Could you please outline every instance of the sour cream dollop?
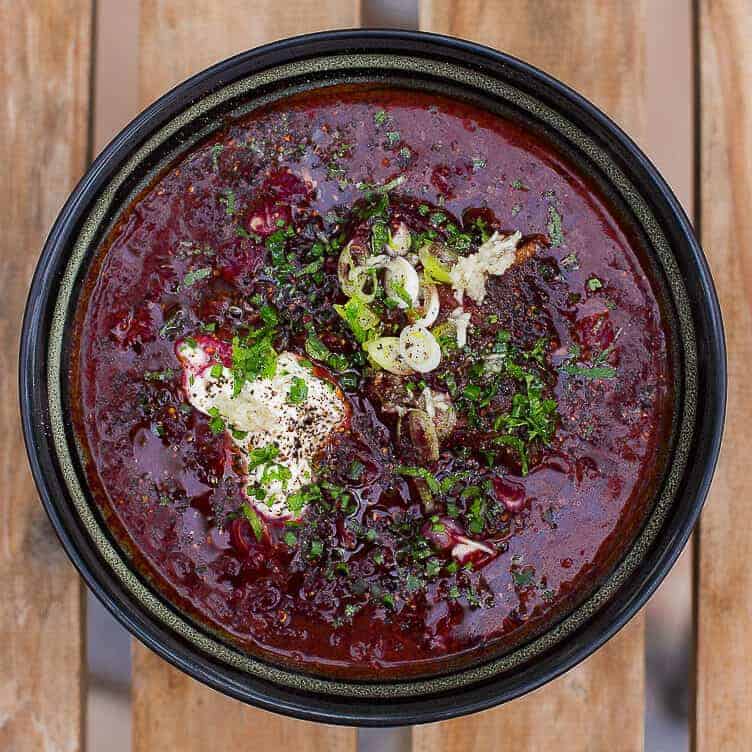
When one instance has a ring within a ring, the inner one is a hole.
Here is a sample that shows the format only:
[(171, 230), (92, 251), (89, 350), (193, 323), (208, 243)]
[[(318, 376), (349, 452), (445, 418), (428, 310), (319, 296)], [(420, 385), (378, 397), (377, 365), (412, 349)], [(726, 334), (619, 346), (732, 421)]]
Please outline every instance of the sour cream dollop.
[[(233, 396), (234, 380), (231, 370), (224, 365), (219, 354), (228, 346), (220, 342), (215, 349), (209, 342), (183, 341), (178, 344), (177, 352), (183, 371), (183, 383), (187, 399), (193, 407), (208, 416), (220, 418), (224, 423), (224, 433), (247, 458), (253, 450), (274, 446), (278, 451), (274, 458), (249, 470), (247, 485), (256, 494), (245, 489), (248, 501), (264, 517), (292, 518), (302, 515), (304, 507), (293, 514), (286, 502), (289, 496), (315, 480), (313, 470), (314, 459), (345, 419), (348, 413), (344, 395), (333, 383), (314, 374), (311, 368), (304, 366), (295, 354), (286, 351), (278, 356), (275, 376), (245, 382), (237, 396)], [(291, 395), (294, 384), (298, 395), (305, 392), (305, 398), (297, 402)]]

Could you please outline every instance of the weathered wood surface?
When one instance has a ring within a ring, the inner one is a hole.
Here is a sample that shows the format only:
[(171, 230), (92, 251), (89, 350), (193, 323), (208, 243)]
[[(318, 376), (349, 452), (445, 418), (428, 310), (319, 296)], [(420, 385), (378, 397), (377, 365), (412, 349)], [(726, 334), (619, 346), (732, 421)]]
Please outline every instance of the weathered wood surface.
[[(238, 52), (277, 38), (328, 28), (356, 26), (360, 16), (355, 0), (290, 0), (284, 3), (268, 0), (215, 2), (211, 0), (142, 0), (140, 10), (139, 61), (139, 105), (144, 106), (181, 80), (216, 61)], [(350, 729), (329, 727), (292, 720), (246, 707), (208, 689), (172, 668), (139, 644), (134, 644), (133, 689), (133, 752), (152, 752), (157, 749), (191, 751), (212, 748), (293, 749), (297, 752), (355, 752), (356, 732)]]
[(141, 105), (146, 105), (180, 81), (213, 63), (237, 53), (274, 40), (300, 34), (328, 29), (358, 26), (360, 17), (359, 0), (244, 0), (190, 0), (184, 3), (173, 0), (141, 0), (139, 77)]
[(727, 338), (729, 387), (725, 439), (711, 494), (701, 520), (696, 571), (696, 604), (697, 624), (695, 748), (698, 752), (750, 749), (752, 734), (752, 568), (749, 563), (750, 535), (747, 520), (752, 489), (752, 478), (747, 467), (752, 417), (752, 396), (748, 371), (752, 355), (752, 218), (749, 207), (752, 200), (752, 48), (752, 7), (747, 0), (702, 0), (698, 4), (700, 138), (699, 201), (699, 228), (721, 301)]
[(83, 640), (82, 589), (79, 578), (60, 547), (41, 506), (28, 470), (18, 417), (17, 358), (21, 320), (30, 278), (49, 227), (86, 164), (88, 136), (91, 18), (91, 0), (59, 0), (24, 2), (1, 0), (0, 5), (0, 179), (3, 198), (0, 207), (0, 423), (3, 427), (3, 441), (0, 453), (0, 591), (3, 605), (0, 609), (0, 749), (16, 752), (59, 750), (69, 752), (83, 748)]
[[(441, 32), (478, 41), (524, 59), (568, 83), (596, 103), (640, 141), (646, 131), (646, 28), (647, 0), (626, 3), (619, 0), (586, 0), (576, 3), (554, 0), (512, 4), (479, 0), (420, 0), (421, 29)], [(643, 748), (644, 688), (644, 616), (638, 616), (625, 630), (579, 667), (536, 693), (501, 708), (467, 718), (413, 729), (413, 752), (458, 752), (469, 749), (479, 752), (501, 749), (539, 751), (553, 749), (562, 752), (600, 750), (632, 752)]]

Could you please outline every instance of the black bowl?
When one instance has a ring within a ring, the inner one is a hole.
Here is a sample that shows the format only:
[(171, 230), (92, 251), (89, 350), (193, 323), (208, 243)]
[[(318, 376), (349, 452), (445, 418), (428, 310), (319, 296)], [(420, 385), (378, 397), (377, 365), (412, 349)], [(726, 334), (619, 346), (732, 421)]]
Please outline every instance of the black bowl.
[[(24, 434), (33, 474), (47, 512), (67, 552), (93, 592), (129, 631), (171, 663), (216, 689), (253, 705), (307, 719), (345, 724), (392, 725), (435, 721), (487, 708), (534, 689), (577, 664), (617, 632), (647, 600), (678, 557), (698, 517), (708, 489), (719, 450), (726, 397), (726, 361), (721, 316), (705, 258), (675, 197), (644, 155), (617, 126), (584, 99), (554, 79), (520, 61), (479, 45), (429, 34), (365, 30), (316, 34), (274, 43), (226, 60), (180, 85), (143, 112), (98, 157), (66, 203), (49, 236), (34, 277), (24, 318), (20, 362), (20, 392)], [(502, 656), (440, 676), (401, 681), (369, 682), (325, 679), (267, 664), (238, 652), (164, 601), (135, 571), (106, 528), (88, 492), (70, 422), (66, 379), (70, 324), (83, 277), (97, 245), (132, 196), (162, 167), (218, 127), (223, 117), (307, 88), (365, 80), (438, 91), (469, 100), (544, 132), (604, 189), (642, 238), (665, 298), (677, 372), (674, 432), (669, 465), (644, 527), (612, 573), (585, 602), (542, 635)]]

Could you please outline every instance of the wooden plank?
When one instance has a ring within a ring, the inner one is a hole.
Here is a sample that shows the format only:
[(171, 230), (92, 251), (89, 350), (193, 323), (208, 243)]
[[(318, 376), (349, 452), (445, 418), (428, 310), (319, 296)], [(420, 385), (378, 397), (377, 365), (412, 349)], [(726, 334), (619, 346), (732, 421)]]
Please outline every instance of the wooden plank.
[(79, 578), (63, 552), (39, 503), (27, 465), (18, 416), (17, 371), (18, 338), (29, 281), (45, 236), (60, 207), (87, 164), (91, 27), (91, 0), (53, 0), (24, 3), (0, 0), (0, 149), (0, 172), (3, 187), (0, 211), (0, 422), (4, 431), (0, 465), (0, 590), (3, 600), (0, 610), (0, 677), (0, 748), (7, 751), (81, 750), (84, 723), (83, 698), (83, 593)]
[(284, 37), (327, 29), (358, 26), (360, 19), (360, 0), (290, 0), (284, 3), (277, 0), (191, 0), (185, 3), (174, 0), (141, 0), (140, 69), (140, 95), (143, 106), (183, 79), (209, 65), (238, 52)]
[(748, 749), (752, 730), (752, 673), (752, 569), (749, 565), (748, 503), (752, 495), (752, 481), (747, 464), (751, 444), (749, 428), (752, 417), (752, 396), (748, 374), (752, 351), (752, 217), (748, 208), (752, 195), (752, 106), (749, 101), (752, 78), (752, 11), (748, 0), (701, 0), (698, 5), (700, 139), (699, 216), (702, 242), (710, 262), (723, 309), (728, 351), (728, 406), (724, 444), (711, 495), (700, 525), (696, 577), (697, 652), (696, 657), (696, 702), (694, 748), (699, 752)]
[[(276, 38), (329, 28), (357, 26), (359, 20), (359, 4), (354, 0), (289, 0), (283, 3), (272, 0), (227, 0), (219, 4), (213, 0), (141, 0), (139, 86), (140, 104), (144, 106), (179, 81), (217, 60)], [(354, 752), (358, 740), (353, 729), (330, 727), (292, 720), (247, 707), (210, 690), (170, 667), (141, 645), (134, 642), (133, 691), (134, 717), (133, 752), (152, 752), (157, 749), (191, 751), (212, 748), (294, 749), (298, 752), (329, 750), (333, 752)]]
[[(626, 3), (619, 0), (584, 0), (575, 4), (560, 0), (539, 0), (527, 3), (500, 3), (477, 0), (420, 0), (420, 28), (472, 39), (497, 48), (528, 61), (576, 88), (607, 112), (639, 141), (646, 135), (646, 22), (647, 0)], [(470, 748), (477, 752), (500, 749), (567, 752), (601, 750), (633, 752), (643, 748), (644, 724), (644, 616), (638, 615), (629, 626), (587, 661), (550, 685), (525, 698), (498, 709), (464, 719), (413, 729), (413, 752), (453, 752)]]

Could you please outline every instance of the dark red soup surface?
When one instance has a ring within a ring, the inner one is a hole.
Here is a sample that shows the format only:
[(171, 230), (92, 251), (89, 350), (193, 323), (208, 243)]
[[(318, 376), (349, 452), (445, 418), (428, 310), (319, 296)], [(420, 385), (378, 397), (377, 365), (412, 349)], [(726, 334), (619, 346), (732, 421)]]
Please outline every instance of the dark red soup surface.
[(359, 677), (426, 673), (504, 650), (546, 627), (583, 599), (609, 571), (640, 527), (662, 473), (673, 398), (668, 342), (655, 292), (628, 235), (598, 192), (550, 145), (517, 125), (469, 105), (422, 93), (380, 88), (332, 88), (290, 99), (234, 122), (172, 166), (132, 203), (100, 253), (79, 308), (72, 376), (74, 405), (92, 487), (111, 527), (147, 578), (179, 607), (250, 653), (326, 674)]

